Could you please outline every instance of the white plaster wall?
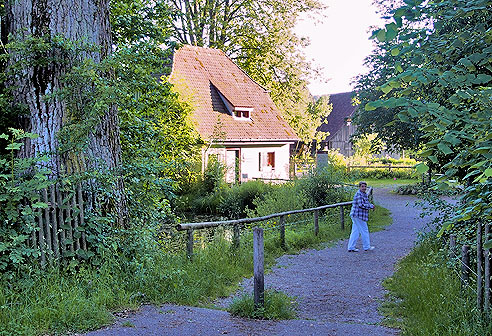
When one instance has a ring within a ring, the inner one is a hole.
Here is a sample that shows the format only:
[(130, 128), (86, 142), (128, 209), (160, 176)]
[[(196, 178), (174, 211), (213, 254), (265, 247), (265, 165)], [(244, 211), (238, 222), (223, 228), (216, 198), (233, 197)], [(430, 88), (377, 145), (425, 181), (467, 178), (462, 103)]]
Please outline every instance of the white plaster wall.
[[(242, 181), (251, 180), (256, 178), (273, 179), (289, 179), (289, 144), (283, 145), (276, 145), (259, 147), (247, 146), (241, 148), (241, 175)], [(260, 172), (259, 168), (259, 153), (265, 154), (269, 152), (275, 152), (275, 168), (267, 167), (264, 166)], [(246, 173), (248, 177), (245, 177)]]
[[(255, 179), (289, 179), (289, 165), (290, 159), (289, 144), (283, 145), (271, 145), (259, 147), (257, 145), (232, 147), (231, 148), (240, 150), (240, 179), (243, 182)], [(217, 154), (220, 161), (225, 164), (226, 160), (226, 152), (228, 148), (221, 147), (219, 148), (209, 148), (206, 152), (203, 150), (202, 170), (204, 171), (207, 165), (209, 155), (213, 154)], [(275, 168), (265, 167), (260, 171), (259, 166), (259, 153), (265, 154), (269, 152), (275, 152)], [(233, 170), (235, 168), (231, 167), (229, 169)]]

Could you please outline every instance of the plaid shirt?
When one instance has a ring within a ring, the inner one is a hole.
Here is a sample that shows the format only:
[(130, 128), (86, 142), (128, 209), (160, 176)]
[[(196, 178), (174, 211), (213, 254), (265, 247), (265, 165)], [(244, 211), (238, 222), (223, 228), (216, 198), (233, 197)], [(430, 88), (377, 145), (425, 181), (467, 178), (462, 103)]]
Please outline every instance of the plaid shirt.
[(366, 222), (368, 221), (369, 209), (373, 209), (373, 205), (369, 202), (368, 195), (359, 190), (358, 190), (355, 195), (352, 204), (352, 208), (350, 214), (351, 218), (352, 217), (358, 218)]

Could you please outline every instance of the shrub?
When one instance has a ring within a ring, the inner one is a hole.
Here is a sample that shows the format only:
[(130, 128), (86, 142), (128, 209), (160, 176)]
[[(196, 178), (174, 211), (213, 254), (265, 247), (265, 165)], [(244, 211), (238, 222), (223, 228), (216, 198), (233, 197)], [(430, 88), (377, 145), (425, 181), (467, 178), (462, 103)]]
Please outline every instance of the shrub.
[(218, 206), (217, 212), (220, 214), (232, 219), (240, 218), (245, 216), (248, 209), (254, 209), (256, 206), (254, 202), (255, 199), (262, 200), (265, 194), (272, 190), (273, 186), (260, 181), (248, 181), (248, 182), (233, 186), (230, 188), (225, 190)]
[(314, 207), (332, 203), (340, 202), (346, 198), (346, 195), (343, 186), (343, 182), (345, 179), (344, 173), (333, 166), (328, 166), (323, 168), (314, 170), (305, 177), (296, 181), (299, 189), (302, 190), (308, 199), (307, 205)]

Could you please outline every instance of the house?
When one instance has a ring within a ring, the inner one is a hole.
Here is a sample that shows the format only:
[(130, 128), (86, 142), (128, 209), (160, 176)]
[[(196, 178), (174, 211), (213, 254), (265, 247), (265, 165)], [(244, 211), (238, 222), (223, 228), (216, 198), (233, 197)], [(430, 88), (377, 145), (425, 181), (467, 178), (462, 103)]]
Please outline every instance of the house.
[(182, 98), (191, 104), (193, 110), (192, 119), (195, 128), (206, 144), (202, 150), (202, 169), (204, 170), (210, 160), (215, 157), (226, 166), (226, 183), (242, 182), (254, 179), (289, 179), (289, 174), (291, 147), (299, 140), (294, 131), (280, 115), (267, 90), (253, 80), (220, 50), (193, 46), (183, 46), (174, 53), (170, 81)]
[(332, 149), (336, 149), (345, 156), (350, 156), (354, 154), (351, 139), (352, 134), (355, 132), (356, 127), (352, 122), (352, 117), (358, 106), (352, 104), (352, 92), (347, 92), (343, 93), (331, 94), (329, 100), (332, 105), (332, 110), (323, 123), (318, 127), (318, 131), (330, 133), (322, 142), (320, 147), (322, 152)]
[[(326, 162), (326, 152), (332, 149), (337, 150), (343, 155), (347, 157), (351, 156), (355, 153), (351, 137), (356, 130), (356, 125), (352, 122), (352, 118), (359, 105), (354, 104), (352, 98), (353, 92), (345, 92), (330, 95), (329, 101), (332, 105), (332, 110), (323, 123), (318, 127), (318, 131), (329, 132), (328, 136), (322, 141), (320, 146), (321, 150), (317, 152), (318, 162)], [(377, 157), (391, 157), (396, 159), (400, 159), (400, 153), (386, 149), (375, 155)]]

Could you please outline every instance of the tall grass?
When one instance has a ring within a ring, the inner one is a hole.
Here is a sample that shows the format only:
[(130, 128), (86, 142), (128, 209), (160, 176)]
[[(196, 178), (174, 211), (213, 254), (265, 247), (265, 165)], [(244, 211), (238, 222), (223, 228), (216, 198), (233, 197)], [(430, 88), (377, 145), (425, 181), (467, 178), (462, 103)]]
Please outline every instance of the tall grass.
[[(232, 249), (231, 244), (219, 234), (202, 249), (196, 247), (193, 261), (188, 260), (185, 253), (169, 253), (156, 246), (148, 246), (144, 255), (136, 254), (133, 259), (117, 255), (110, 257), (98, 269), (84, 268), (72, 273), (52, 269), (43, 271), (39, 270), (23, 276), (14, 283), (4, 280), (0, 283), (0, 335), (39, 335), (51, 333), (61, 333), (94, 329), (113, 321), (111, 311), (135, 309), (142, 303), (172, 303), (194, 305), (206, 304), (217, 297), (230, 295), (236, 288), (241, 278), (251, 276), (253, 269), (250, 230), (242, 233), (241, 246), (239, 250)], [(323, 242), (346, 238), (350, 231), (349, 224), (343, 232), (340, 228), (338, 212), (334, 211), (320, 218), (320, 235), (314, 236), (312, 219), (288, 226), (286, 231), (287, 251), (281, 249), (277, 227), (265, 230), (265, 254), (267, 267), (273, 265), (277, 257), (287, 252), (294, 253), (306, 248), (323, 246)]]
[(398, 265), (397, 270), (393, 276), (385, 280), (384, 285), (389, 291), (389, 300), (383, 306), (382, 311), (386, 316), (386, 325), (402, 328), (402, 335), (416, 336), (421, 335), (448, 335), (453, 336), (492, 335), (492, 323), (483, 319), (476, 309), (476, 300), (472, 288), (467, 287), (462, 289), (458, 275), (453, 269), (449, 267), (439, 251), (440, 243), (432, 239), (428, 238), (423, 241), (406, 257)]

